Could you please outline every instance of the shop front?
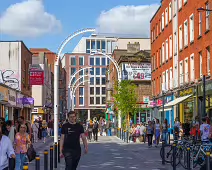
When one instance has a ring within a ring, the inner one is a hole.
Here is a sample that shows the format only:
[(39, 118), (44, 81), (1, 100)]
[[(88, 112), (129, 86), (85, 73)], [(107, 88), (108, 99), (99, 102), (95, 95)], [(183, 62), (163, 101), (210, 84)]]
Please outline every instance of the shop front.
[(16, 100), (17, 102), (16, 95), (16, 91), (11, 89), (9, 89), (8, 92), (9, 93), (7, 109), (8, 110), (9, 120), (14, 120), (14, 115), (13, 117), (14, 113), (14, 109), (16, 108), (16, 102), (17, 104)]
[(183, 101), (179, 103), (179, 118), (181, 123), (184, 123), (186, 119), (190, 122), (192, 122), (192, 121), (197, 114), (196, 109), (196, 105), (197, 107), (196, 102), (197, 104), (196, 99), (196, 89), (195, 87), (191, 87), (193, 88), (189, 88), (184, 90), (179, 91), (179, 95), (182, 99), (184, 96), (185, 100), (183, 100)]
[(36, 107), (32, 109), (31, 114), (31, 120), (33, 123), (36, 119), (37, 121), (39, 117), (43, 120), (45, 120), (46, 116), (45, 111), (43, 108), (44, 107)]
[(26, 120), (30, 121), (31, 119), (31, 109), (33, 108), (34, 104), (34, 98), (29, 97), (25, 96), (24, 95), (22, 99), (23, 107), (22, 114), (25, 118)]
[[(205, 90), (205, 97), (206, 95), (205, 100), (206, 108), (205, 112), (207, 113), (207, 116), (211, 118), (212, 116), (212, 80), (208, 81), (206, 81)], [(197, 86), (199, 87), (197, 89), (198, 101), (198, 112), (199, 114), (203, 113), (204, 109), (203, 111), (203, 85), (201, 84)]]
[(0, 117), (4, 117), (7, 121), (9, 118), (8, 111), (6, 106), (8, 103), (8, 88), (1, 86), (0, 87)]
[(17, 97), (16, 102), (16, 110), (15, 108), (13, 112), (14, 120), (17, 120), (19, 116), (22, 116), (21, 111), (22, 113), (23, 106), (23, 102), (22, 101), (23, 95), (19, 92), (16, 93), (16, 99)]

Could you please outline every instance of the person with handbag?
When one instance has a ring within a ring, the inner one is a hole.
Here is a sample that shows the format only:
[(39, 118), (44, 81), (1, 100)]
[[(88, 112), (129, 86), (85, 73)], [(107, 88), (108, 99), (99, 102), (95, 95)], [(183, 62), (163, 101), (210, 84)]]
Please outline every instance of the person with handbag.
[(30, 138), (29, 134), (26, 133), (27, 127), (25, 124), (21, 124), (20, 127), (20, 129), (18, 133), (16, 134), (14, 144), (15, 148), (16, 160), (16, 170), (22, 170), (23, 168), (24, 163), (26, 159), (26, 155), (28, 148), (28, 146), (32, 143), (30, 142)]
[(9, 170), (9, 159), (7, 158), (11, 158), (15, 159), (15, 153), (13, 148), (12, 143), (8, 137), (4, 135), (3, 136), (2, 127), (0, 124), (0, 170)]

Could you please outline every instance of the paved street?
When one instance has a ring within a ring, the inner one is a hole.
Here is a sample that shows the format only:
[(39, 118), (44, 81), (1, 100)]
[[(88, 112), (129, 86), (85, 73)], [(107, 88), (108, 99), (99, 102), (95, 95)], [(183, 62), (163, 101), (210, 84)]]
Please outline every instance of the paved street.
[[(112, 137), (100, 137), (98, 142), (93, 142), (89, 143), (89, 154), (82, 156), (78, 169), (79, 170), (91, 170), (95, 169), (108, 170), (108, 169), (112, 170), (125, 169), (154, 170), (170, 170), (173, 168), (168, 164), (164, 166), (161, 164), (161, 160), (159, 155), (160, 147), (158, 148), (153, 147), (148, 149), (147, 144), (135, 143), (128, 143), (130, 144), (125, 143), (116, 137), (114, 136)], [(34, 145), (38, 154), (40, 155), (41, 159), (41, 170), (44, 168), (43, 163), (43, 150), (48, 149), (49, 151), (49, 147), (53, 142), (53, 138), (48, 138), (46, 145), (41, 142)], [(62, 159), (60, 164), (58, 164), (58, 170), (64, 170), (65, 166), (64, 159)], [(33, 162), (29, 164), (29, 169), (32, 170), (35, 168), (34, 160)], [(182, 170), (184, 169), (178, 166), (177, 170)]]

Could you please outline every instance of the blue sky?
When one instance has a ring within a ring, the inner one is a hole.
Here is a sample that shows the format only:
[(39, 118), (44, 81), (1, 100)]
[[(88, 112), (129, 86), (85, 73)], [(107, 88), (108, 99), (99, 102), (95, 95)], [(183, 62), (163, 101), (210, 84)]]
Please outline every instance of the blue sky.
[[(7, 40), (23, 40), (28, 48), (47, 48), (55, 52), (62, 41), (70, 34), (79, 29), (86, 28), (97, 28), (99, 32), (103, 33), (123, 35), (135, 35), (141, 37), (149, 37), (149, 20), (152, 16), (158, 7), (160, 0), (106, 0), (102, 1), (96, 0), (43, 0), (1, 0), (0, 11), (0, 40), (6, 41)], [(71, 51), (81, 37), (78, 37), (65, 48), (64, 52)]]

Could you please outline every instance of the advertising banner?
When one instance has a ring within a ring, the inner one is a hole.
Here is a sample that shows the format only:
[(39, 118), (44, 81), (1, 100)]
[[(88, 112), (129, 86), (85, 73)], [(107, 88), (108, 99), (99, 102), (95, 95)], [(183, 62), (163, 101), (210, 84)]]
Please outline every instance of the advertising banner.
[(44, 71), (41, 64), (34, 64), (30, 65), (29, 71), (30, 73), (30, 85), (44, 85)]
[(122, 66), (122, 80), (134, 80), (132, 81), (137, 80), (135, 81), (140, 80), (151, 80), (151, 63), (123, 63)]

